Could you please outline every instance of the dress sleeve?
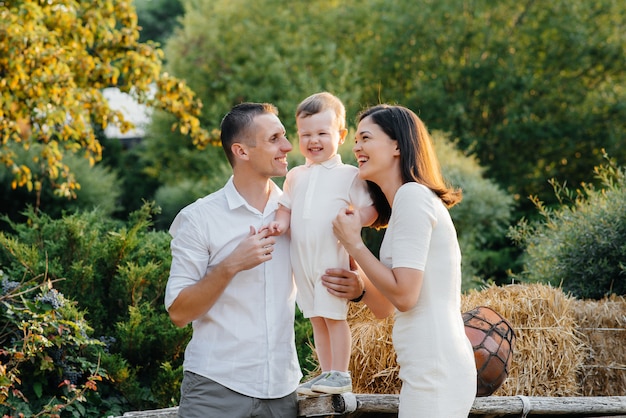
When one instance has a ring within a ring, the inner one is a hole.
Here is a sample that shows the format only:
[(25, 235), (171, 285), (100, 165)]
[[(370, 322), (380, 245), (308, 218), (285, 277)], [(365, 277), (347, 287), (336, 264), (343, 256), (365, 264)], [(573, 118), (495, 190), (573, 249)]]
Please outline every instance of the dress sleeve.
[(395, 197), (390, 220), (393, 224), (392, 257), (392, 268), (405, 267), (424, 271), (427, 262), (432, 232), (437, 223), (435, 206), (437, 197), (431, 190), (424, 186), (416, 183), (407, 183), (400, 188)]
[(358, 171), (356, 171), (350, 190), (349, 194), (350, 202), (355, 208), (362, 208), (367, 207), (373, 205), (373, 201), (369, 192), (366, 181), (363, 180), (358, 177)]

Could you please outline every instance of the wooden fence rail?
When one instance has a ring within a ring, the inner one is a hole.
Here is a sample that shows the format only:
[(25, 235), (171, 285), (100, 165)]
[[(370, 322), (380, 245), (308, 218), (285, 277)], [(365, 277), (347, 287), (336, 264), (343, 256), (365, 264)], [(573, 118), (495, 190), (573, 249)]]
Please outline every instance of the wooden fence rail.
[[(471, 418), (530, 417), (575, 417), (580, 418), (603, 417), (626, 417), (626, 396), (580, 397), (538, 397), (516, 396), (490, 396), (488, 397), (476, 398), (469, 416)], [(354, 394), (350, 393), (342, 395), (325, 395), (318, 397), (299, 398), (299, 417), (334, 417), (355, 418), (392, 417), (397, 416), (398, 408), (398, 395), (362, 394)], [(123, 418), (177, 418), (177, 407), (150, 411), (126, 412)]]

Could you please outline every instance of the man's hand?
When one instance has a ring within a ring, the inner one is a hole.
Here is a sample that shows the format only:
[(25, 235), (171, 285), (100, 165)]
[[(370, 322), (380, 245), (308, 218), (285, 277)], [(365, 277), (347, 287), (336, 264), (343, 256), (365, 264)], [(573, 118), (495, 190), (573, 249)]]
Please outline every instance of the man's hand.
[(234, 276), (239, 272), (253, 268), (262, 263), (271, 259), (274, 248), (275, 239), (269, 235), (268, 229), (258, 232), (251, 225), (249, 234), (240, 242), (230, 255), (205, 274), (203, 278), (194, 284), (182, 290), (169, 308), (168, 312), (173, 323), (180, 327), (184, 326), (203, 315), (214, 305)]
[(247, 237), (239, 243), (233, 251), (224, 261), (233, 269), (235, 273), (241, 271), (251, 269), (264, 262), (272, 259), (272, 254), (274, 250), (275, 239), (271, 235), (270, 231), (266, 228), (261, 228), (258, 233), (253, 226), (250, 226), (250, 231)]
[(367, 288), (367, 292), (361, 301), (366, 304), (375, 317), (380, 319), (385, 318), (393, 314), (395, 308), (383, 294), (375, 287), (351, 256), (350, 258), (350, 270), (335, 268), (326, 270), (326, 274), (322, 276), (322, 284), (327, 287), (328, 292), (336, 296), (351, 300), (359, 298), (363, 295), (363, 291)]
[(363, 280), (360, 276), (355, 261), (350, 256), (350, 270), (339, 268), (326, 269), (326, 274), (321, 277), (323, 285), (327, 287), (328, 292), (336, 296), (350, 300), (357, 298), (362, 294), (365, 287)]

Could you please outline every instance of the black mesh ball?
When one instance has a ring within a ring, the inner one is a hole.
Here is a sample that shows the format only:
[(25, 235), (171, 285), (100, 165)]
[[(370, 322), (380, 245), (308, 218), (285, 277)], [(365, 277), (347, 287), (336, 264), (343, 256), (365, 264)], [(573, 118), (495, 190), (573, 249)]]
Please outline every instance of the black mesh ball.
[(481, 306), (462, 314), (465, 326), (465, 332), (473, 347), (477, 371), (477, 397), (489, 396), (501, 386), (508, 376), (511, 365), (515, 340), (515, 334), (509, 322), (491, 308)]

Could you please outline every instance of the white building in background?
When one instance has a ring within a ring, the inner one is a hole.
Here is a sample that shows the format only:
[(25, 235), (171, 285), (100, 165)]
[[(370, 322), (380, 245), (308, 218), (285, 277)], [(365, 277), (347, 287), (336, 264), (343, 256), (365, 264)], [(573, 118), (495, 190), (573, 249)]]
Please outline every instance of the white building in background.
[(135, 128), (123, 133), (117, 127), (110, 124), (105, 128), (104, 132), (107, 138), (112, 139), (116, 138), (120, 140), (125, 148), (129, 148), (137, 144), (145, 135), (145, 130), (151, 119), (152, 111), (146, 106), (139, 103), (133, 98), (129, 94), (121, 92), (117, 87), (103, 89), (103, 95), (108, 102), (111, 109), (118, 110), (122, 112), (125, 118), (133, 124)]

